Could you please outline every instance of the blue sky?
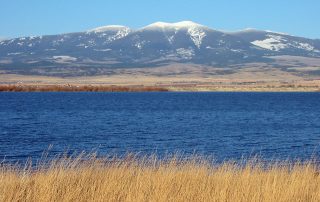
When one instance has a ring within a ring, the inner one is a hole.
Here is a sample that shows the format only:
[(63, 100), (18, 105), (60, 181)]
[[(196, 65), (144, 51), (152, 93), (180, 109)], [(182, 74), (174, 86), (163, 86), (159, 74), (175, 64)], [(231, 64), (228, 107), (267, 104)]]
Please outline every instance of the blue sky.
[(320, 38), (320, 0), (0, 0), (0, 38), (64, 33), (71, 32), (82, 31), (104, 25), (115, 24), (125, 25), (134, 28), (142, 27), (157, 21), (174, 22), (185, 20), (190, 20), (216, 29), (233, 31), (248, 28), (253, 28), (283, 32), (299, 36), (314, 38)]

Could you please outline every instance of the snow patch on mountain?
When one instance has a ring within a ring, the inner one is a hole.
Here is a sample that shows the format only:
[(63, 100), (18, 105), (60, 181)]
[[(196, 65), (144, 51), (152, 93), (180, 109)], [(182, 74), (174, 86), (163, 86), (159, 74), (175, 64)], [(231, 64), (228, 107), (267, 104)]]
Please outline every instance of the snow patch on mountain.
[(170, 44), (173, 44), (175, 37), (175, 35), (171, 35), (173, 36), (168, 36), (167, 38)]
[(60, 39), (52, 41), (52, 45), (54, 46), (58, 46), (65, 42), (65, 39), (64, 38), (60, 38)]
[(192, 59), (192, 58), (195, 54), (194, 55), (194, 50), (191, 48), (186, 49), (184, 48), (178, 48), (180, 49), (176, 49), (176, 52), (178, 56), (184, 59)]
[(289, 36), (293, 36), (287, 33), (274, 31), (269, 30), (265, 30), (265, 32), (276, 34)]
[(94, 49), (94, 51), (101, 52), (107, 52), (113, 50), (111, 49)]
[(303, 49), (309, 51), (313, 51), (317, 52), (320, 50), (316, 50), (315, 47), (307, 43), (297, 43), (295, 47), (298, 48)]
[(24, 53), (22, 52), (15, 52), (11, 53), (6, 54), (9, 56), (14, 55), (19, 55)]
[(258, 40), (251, 42), (252, 44), (260, 47), (266, 49), (274, 51), (281, 51), (279, 50), (284, 49), (290, 47), (284, 42), (288, 41), (281, 36), (268, 34), (267, 37), (270, 37), (263, 40)]
[(200, 49), (203, 39), (206, 37), (206, 33), (202, 28), (196, 27), (192, 27), (188, 29), (188, 33), (190, 36), (195, 45)]
[(159, 22), (153, 23), (141, 29), (144, 30), (156, 30), (165, 32), (168, 31), (174, 31), (174, 35), (167, 36), (167, 38), (170, 44), (172, 44), (174, 40), (175, 36), (178, 32), (180, 30), (186, 30), (191, 39), (199, 50), (200, 48), (203, 40), (206, 36), (206, 34), (205, 29), (209, 29), (208, 28), (200, 24), (195, 23), (191, 21), (183, 21), (181, 22), (173, 23)]
[(69, 63), (77, 61), (77, 58), (69, 56), (53, 56), (52, 59), (55, 60), (56, 63)]
[(140, 50), (143, 48), (143, 47), (147, 42), (143, 40), (144, 41), (138, 41), (133, 45)]
[(116, 34), (108, 37), (107, 41), (110, 42), (117, 40), (118, 40), (127, 36), (131, 31), (129, 28), (126, 28), (118, 30)]
[(86, 44), (82, 43), (75, 46), (80, 47), (88, 48), (88, 46)]
[(119, 25), (107, 25), (109, 26), (104, 26), (96, 28), (93, 29), (88, 31), (89, 34), (91, 32), (98, 33), (109, 31), (116, 31), (120, 30), (131, 29), (125, 26)]
[(261, 33), (266, 32), (270, 34), (276, 34), (280, 35), (293, 36), (287, 33), (281, 32), (280, 32), (269, 30), (262, 30), (255, 28), (246, 28), (241, 30), (235, 31), (222, 31), (224, 32), (233, 34), (236, 33), (252, 33), (256, 32), (257, 33)]
[(304, 43), (297, 41), (291, 41), (286, 38), (283, 36), (268, 34), (266, 39), (262, 40), (258, 40), (251, 42), (252, 44), (260, 47), (266, 49), (274, 51), (279, 51), (283, 49), (290, 48), (295, 48), (304, 50), (309, 51), (317, 52), (320, 50), (314, 49), (316, 48), (308, 43)]
[(87, 44), (89, 48), (90, 47), (96, 46), (96, 43), (94, 39), (90, 39), (87, 43), (89, 44)]
[(238, 52), (238, 53), (242, 52), (242, 50), (236, 49), (229, 49), (233, 52)]
[[(130, 33), (131, 33), (131, 29), (129, 27), (118, 25), (109, 25), (111, 26), (106, 26), (100, 27), (90, 30), (87, 32), (88, 34), (92, 33), (99, 34), (100, 37), (107, 37), (107, 40), (105, 40), (109, 43), (114, 41), (125, 37)], [(115, 34), (110, 34), (109, 32), (113, 33)]]
[(141, 29), (143, 30), (147, 29), (152, 30), (164, 30), (173, 29), (177, 30), (182, 29), (188, 29), (194, 27), (206, 27), (204, 26), (191, 21), (182, 21), (180, 22), (174, 23), (158, 22), (151, 24)]

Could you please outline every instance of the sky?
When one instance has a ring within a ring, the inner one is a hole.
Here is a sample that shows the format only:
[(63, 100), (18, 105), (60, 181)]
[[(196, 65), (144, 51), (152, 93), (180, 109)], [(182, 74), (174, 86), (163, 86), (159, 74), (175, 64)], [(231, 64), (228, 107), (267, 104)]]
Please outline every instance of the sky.
[(218, 30), (233, 31), (249, 28), (253, 28), (288, 33), (293, 35), (320, 39), (320, 0), (0, 0), (0, 39), (27, 36), (44, 35), (84, 31), (97, 27), (107, 25), (124, 25), (136, 29), (158, 21), (173, 22), (188, 20), (202, 24)]

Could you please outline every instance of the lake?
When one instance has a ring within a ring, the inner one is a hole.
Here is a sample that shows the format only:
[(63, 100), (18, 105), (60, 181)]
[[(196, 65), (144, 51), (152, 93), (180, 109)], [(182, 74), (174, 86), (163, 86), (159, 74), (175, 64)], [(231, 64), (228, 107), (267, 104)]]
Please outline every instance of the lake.
[(313, 156), (317, 157), (320, 153), (319, 145), (320, 141), (320, 93), (194, 93), (190, 92), (182, 93), (169, 92), (153, 93), (62, 93), (0, 93), (0, 159), (25, 161), (29, 156), (37, 160), (47, 148), (52, 145), (50, 152), (55, 154), (67, 151), (88, 151), (97, 150), (99, 154), (123, 154), (127, 152), (141, 152), (141, 154), (150, 154), (155, 153), (161, 156), (167, 153), (179, 152), (187, 155), (194, 153), (205, 155), (212, 155), (219, 161), (227, 159), (237, 159), (258, 155), (265, 159), (308, 159)]

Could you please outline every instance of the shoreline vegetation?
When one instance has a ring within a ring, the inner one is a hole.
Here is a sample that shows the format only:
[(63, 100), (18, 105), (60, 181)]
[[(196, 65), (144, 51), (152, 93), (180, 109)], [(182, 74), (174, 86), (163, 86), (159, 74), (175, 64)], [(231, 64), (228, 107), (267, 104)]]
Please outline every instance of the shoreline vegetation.
[(102, 85), (104, 84), (97, 85), (85, 84), (81, 85), (71, 84), (38, 84), (40, 85), (32, 84), (0, 84), (0, 92), (165, 92), (169, 91), (174, 92), (320, 92), (320, 86), (316, 85), (306, 86), (289, 84), (275, 85), (237, 85), (239, 84), (231, 85), (198, 85), (194, 84), (166, 85), (147, 85), (149, 86), (141, 85)]
[(168, 91), (168, 89), (160, 87), (152, 86), (117, 86), (113, 85), (109, 86), (101, 85), (71, 85), (67, 84), (65, 85), (0, 85), (0, 92), (163, 92)]
[(142, 157), (134, 154), (128, 154), (121, 157), (113, 156), (99, 157), (95, 154), (82, 154), (74, 156), (58, 156), (49, 161), (40, 161), (35, 164), (29, 161), (24, 165), (0, 163), (0, 201), (179, 201), (276, 201), (280, 202), (285, 201), (318, 201), (320, 197), (320, 183), (319, 166), (315, 161), (303, 162), (276, 161), (267, 163), (254, 158), (240, 163), (230, 161), (224, 163), (216, 164), (206, 158), (195, 156), (183, 157), (176, 155), (160, 159), (156, 155)]

